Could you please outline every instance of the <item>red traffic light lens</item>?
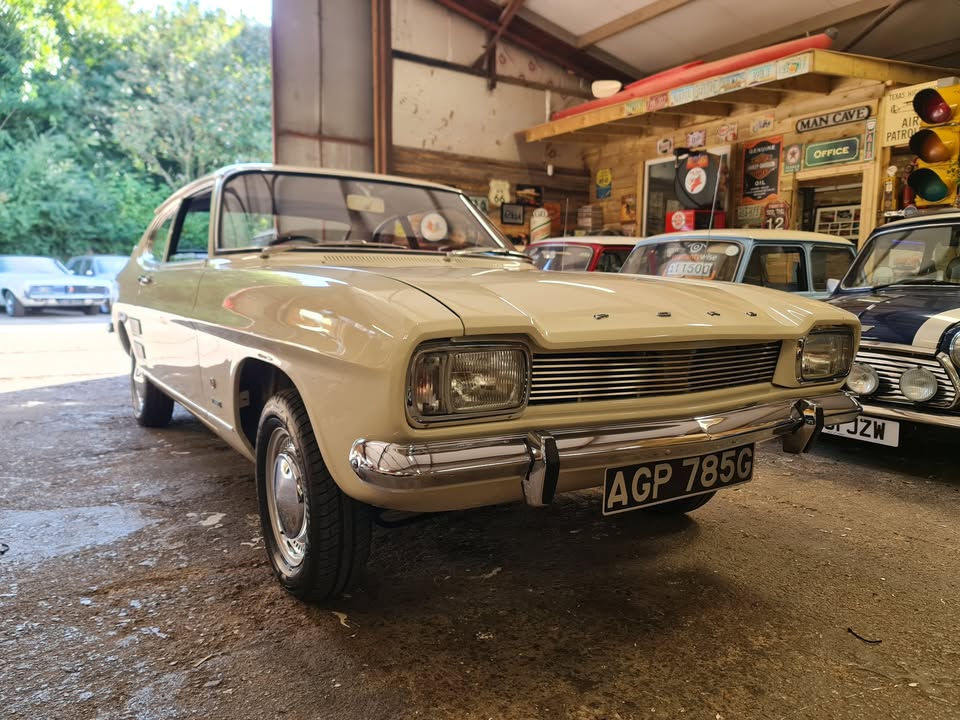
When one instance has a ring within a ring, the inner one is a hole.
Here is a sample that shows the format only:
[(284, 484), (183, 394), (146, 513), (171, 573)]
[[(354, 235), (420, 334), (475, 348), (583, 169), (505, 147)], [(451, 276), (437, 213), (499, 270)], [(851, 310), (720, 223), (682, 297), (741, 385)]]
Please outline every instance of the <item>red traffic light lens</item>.
[(939, 163), (949, 161), (952, 156), (952, 149), (953, 143), (949, 140), (945, 142), (935, 131), (928, 129), (921, 129), (910, 138), (909, 145), (911, 152), (927, 163)]
[(917, 92), (913, 100), (913, 106), (916, 113), (923, 121), (929, 124), (938, 124), (950, 121), (955, 111), (937, 90), (930, 88), (926, 88)]
[(947, 198), (950, 193), (950, 189), (937, 173), (928, 168), (921, 168), (911, 173), (907, 180), (908, 186), (920, 197), (929, 202), (938, 202)]

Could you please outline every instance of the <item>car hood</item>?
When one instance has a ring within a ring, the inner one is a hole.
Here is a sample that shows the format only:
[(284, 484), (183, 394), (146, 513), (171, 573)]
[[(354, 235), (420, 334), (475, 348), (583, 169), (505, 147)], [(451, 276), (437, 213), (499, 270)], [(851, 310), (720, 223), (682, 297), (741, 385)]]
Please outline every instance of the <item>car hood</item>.
[(908, 345), (931, 351), (936, 350), (945, 331), (960, 321), (960, 287), (937, 286), (933, 287), (891, 287), (880, 291), (837, 296), (829, 300), (830, 304), (852, 312), (861, 320), (862, 340)]
[(49, 273), (2, 273), (0, 276), (5, 284), (15, 288), (20, 288), (30, 285), (40, 285), (60, 287), (77, 286), (98, 286), (108, 290), (110, 284), (98, 279), (72, 275)]
[(571, 343), (599, 346), (632, 338), (647, 341), (680, 341), (692, 339), (741, 339), (801, 336), (817, 321), (852, 323), (853, 317), (823, 303), (780, 292), (729, 283), (671, 280), (654, 277), (598, 273), (543, 272), (527, 269), (492, 268), (479, 270), (453, 267), (399, 267), (375, 272), (421, 290), (458, 315), (467, 334), (530, 333), (545, 347), (560, 347)]

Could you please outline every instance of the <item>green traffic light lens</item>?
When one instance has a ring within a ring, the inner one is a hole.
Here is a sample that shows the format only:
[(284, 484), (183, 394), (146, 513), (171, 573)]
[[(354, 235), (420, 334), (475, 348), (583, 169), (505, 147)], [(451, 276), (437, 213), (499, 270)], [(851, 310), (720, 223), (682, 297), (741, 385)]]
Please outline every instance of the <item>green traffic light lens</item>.
[(916, 113), (924, 122), (931, 124), (938, 124), (950, 121), (954, 111), (942, 95), (933, 88), (925, 88), (916, 93), (913, 100), (913, 106)]
[(944, 200), (949, 194), (949, 188), (939, 176), (934, 171), (927, 168), (921, 168), (911, 173), (907, 180), (909, 187), (920, 197), (929, 202), (938, 202)]

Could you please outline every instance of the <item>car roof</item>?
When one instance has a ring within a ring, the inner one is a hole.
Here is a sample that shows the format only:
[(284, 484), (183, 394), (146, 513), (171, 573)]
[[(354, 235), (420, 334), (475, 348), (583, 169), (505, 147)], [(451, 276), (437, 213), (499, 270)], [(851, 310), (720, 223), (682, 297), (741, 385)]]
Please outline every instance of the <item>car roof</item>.
[(459, 192), (457, 188), (427, 181), (398, 176), (341, 170), (332, 168), (322, 168), (264, 163), (239, 163), (222, 167), (193, 181), (177, 190), (157, 207), (158, 211), (168, 204), (191, 194), (197, 190), (234, 174), (245, 172), (285, 172), (326, 177), (333, 177), (398, 183), (428, 188)]
[(948, 208), (924, 212), (908, 217), (889, 222), (875, 228), (874, 232), (879, 231), (885, 231), (891, 228), (907, 226), (924, 225), (930, 223), (939, 223), (955, 221), (960, 223), (960, 209)]
[(691, 239), (741, 240), (746, 239), (758, 241), (789, 241), (812, 242), (853, 246), (854, 242), (842, 237), (821, 233), (795, 230), (776, 230), (757, 228), (723, 228), (725, 229), (703, 230), (660, 234), (640, 240), (638, 244), (651, 244), (668, 240)]
[(632, 246), (637, 242), (638, 238), (627, 236), (565, 236), (540, 240), (529, 243), (527, 247), (533, 247), (552, 244), (582, 244)]

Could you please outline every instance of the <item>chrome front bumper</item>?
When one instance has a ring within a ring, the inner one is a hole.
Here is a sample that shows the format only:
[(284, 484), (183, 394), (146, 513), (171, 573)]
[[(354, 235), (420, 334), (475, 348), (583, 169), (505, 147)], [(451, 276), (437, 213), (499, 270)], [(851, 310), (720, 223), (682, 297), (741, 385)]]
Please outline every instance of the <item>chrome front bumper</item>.
[[(539, 506), (552, 502), (560, 472), (594, 470), (654, 461), (670, 457), (687, 457), (782, 437), (784, 451), (795, 453), (807, 451), (824, 426), (853, 421), (861, 411), (860, 403), (843, 392), (806, 399), (787, 400), (705, 416), (624, 425), (528, 432), (520, 435), (408, 444), (358, 439), (350, 451), (350, 465), (361, 480), (380, 489), (405, 492), (490, 481), (519, 480), (527, 504)], [(598, 474), (596, 485), (602, 484), (602, 473)]]

